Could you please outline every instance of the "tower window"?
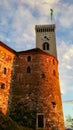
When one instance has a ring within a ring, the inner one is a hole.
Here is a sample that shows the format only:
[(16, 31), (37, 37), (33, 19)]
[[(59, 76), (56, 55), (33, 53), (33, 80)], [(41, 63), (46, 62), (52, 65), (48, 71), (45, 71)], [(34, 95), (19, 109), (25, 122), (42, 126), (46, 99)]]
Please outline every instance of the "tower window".
[(6, 74), (6, 68), (4, 68), (3, 73)]
[(45, 42), (43, 45), (43, 50), (49, 50), (49, 43)]
[(53, 70), (53, 75), (56, 76), (56, 72), (57, 71)]
[(0, 83), (0, 87), (1, 89), (5, 89), (5, 84), (4, 83)]
[(41, 78), (45, 78), (45, 74), (43, 72), (41, 75)]
[(53, 58), (53, 65), (55, 65), (55, 60)]
[(56, 105), (56, 103), (55, 102), (51, 102), (53, 107), (54, 109)]
[(31, 71), (30, 67), (27, 67), (27, 73), (30, 73)]
[(28, 62), (32, 61), (31, 60), (31, 56), (28, 56), (27, 59)]

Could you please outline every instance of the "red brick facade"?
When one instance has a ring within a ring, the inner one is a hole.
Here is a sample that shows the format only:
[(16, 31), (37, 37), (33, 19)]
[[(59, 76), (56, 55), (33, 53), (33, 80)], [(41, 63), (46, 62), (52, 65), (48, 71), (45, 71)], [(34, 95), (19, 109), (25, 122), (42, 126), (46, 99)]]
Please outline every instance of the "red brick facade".
[(39, 49), (33, 49), (31, 50), (19, 53), (18, 54), (15, 58), (14, 60), (12, 78), (11, 85), (11, 89), (10, 93), (11, 99), (9, 102), (10, 103), (9, 112), (11, 117), (16, 121), (20, 123), (20, 121), (22, 125), (24, 125), (35, 128), (41, 127), (38, 123), (38, 117), (43, 118), (42, 120), (43, 122), (42, 127), (47, 128), (45, 129), (59, 128), (59, 130), (63, 130), (64, 129), (63, 118), (62, 109), (61, 98), (59, 82), (58, 69), (58, 62), (55, 57), (51, 56), (44, 52)]
[(12, 49), (5, 45), (4, 43), (0, 42), (0, 107), (1, 111), (5, 114), (7, 113), (8, 106), (9, 94), (10, 86), (11, 74), (13, 62), (13, 60), (15, 53)]

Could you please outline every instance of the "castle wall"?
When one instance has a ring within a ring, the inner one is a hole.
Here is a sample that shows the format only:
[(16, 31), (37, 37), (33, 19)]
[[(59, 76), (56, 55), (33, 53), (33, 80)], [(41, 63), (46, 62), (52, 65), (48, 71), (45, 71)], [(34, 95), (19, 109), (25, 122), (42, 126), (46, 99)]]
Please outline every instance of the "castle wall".
[[(27, 53), (19, 53), (18, 56), (15, 57), (13, 65), (12, 78), (11, 82), (11, 86), (10, 91), (8, 112), (12, 119), (25, 126), (26, 126), (39, 129), (39, 127), (42, 127), (49, 130), (55, 129), (64, 130), (63, 117), (61, 99), (60, 88), (59, 84), (58, 65), (58, 61), (52, 56), (42, 52), (43, 51), (37, 51), (37, 49), (33, 51), (27, 51)], [(39, 122), (42, 117), (43, 119), (42, 123), (40, 126)]]
[(5, 115), (7, 112), (8, 107), (9, 93), (10, 85), (11, 73), (13, 61), (14, 54), (0, 45), (0, 109)]

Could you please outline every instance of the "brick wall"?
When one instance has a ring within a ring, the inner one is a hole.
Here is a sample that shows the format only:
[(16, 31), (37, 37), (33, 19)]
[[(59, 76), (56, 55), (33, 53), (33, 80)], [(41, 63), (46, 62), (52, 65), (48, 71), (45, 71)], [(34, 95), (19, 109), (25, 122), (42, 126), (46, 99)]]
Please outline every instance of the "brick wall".
[[(10, 85), (11, 73), (13, 61), (14, 54), (11, 52), (9, 52), (11, 51), (4, 48), (5, 47), (0, 46), (0, 109), (5, 115), (7, 113), (8, 105), (9, 95)], [(0, 44), (1, 46), (1, 42)]]
[(58, 66), (58, 61), (54, 57), (36, 49), (36, 50), (19, 53), (18, 54), (15, 58), (14, 60), (13, 67), (11, 83), (9, 103), (8, 111), (11, 118), (21, 124), (27, 126), (38, 129), (38, 115), (43, 115), (42, 117), (44, 118), (43, 123), (44, 124), (42, 124), (45, 129), (50, 129), (59, 128), (59, 130), (64, 130), (63, 118), (62, 107), (60, 89), (59, 83)]

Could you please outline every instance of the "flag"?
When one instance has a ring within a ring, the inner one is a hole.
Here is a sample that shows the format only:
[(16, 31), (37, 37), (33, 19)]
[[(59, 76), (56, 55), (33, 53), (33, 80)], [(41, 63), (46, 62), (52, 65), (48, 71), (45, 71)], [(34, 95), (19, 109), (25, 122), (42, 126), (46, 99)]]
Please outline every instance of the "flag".
[(53, 13), (53, 9), (50, 9), (50, 18), (52, 22)]

